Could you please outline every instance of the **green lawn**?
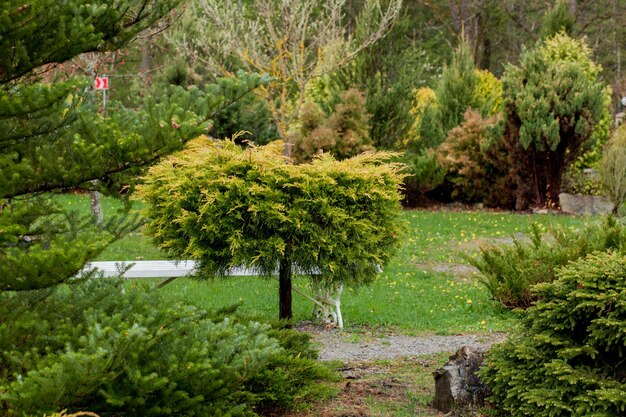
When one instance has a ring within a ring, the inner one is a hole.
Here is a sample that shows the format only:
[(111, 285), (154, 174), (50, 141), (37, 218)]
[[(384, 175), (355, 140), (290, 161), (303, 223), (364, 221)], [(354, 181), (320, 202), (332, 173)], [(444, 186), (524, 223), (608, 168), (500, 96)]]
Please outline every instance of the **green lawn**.
[[(416, 211), (402, 212), (406, 232), (399, 252), (373, 285), (362, 288), (345, 290), (342, 299), (342, 310), (347, 330), (359, 331), (364, 327), (394, 330), (410, 334), (434, 333), (443, 334), (508, 330), (514, 323), (513, 315), (490, 300), (487, 292), (470, 273), (460, 277), (449, 273), (424, 270), (433, 267), (445, 271), (447, 265), (462, 263), (462, 255), (474, 252), (479, 242), (501, 239), (522, 232), (534, 221), (544, 226), (557, 223), (579, 228), (594, 218), (553, 215), (536, 215), (487, 212)], [(183, 299), (198, 306), (215, 308), (241, 302), (241, 311), (256, 314), (267, 320), (277, 317), (277, 281), (255, 277), (233, 277), (223, 280), (178, 279), (161, 290), (173, 298)], [(98, 260), (163, 259), (167, 256), (150, 244), (149, 240), (139, 233), (135, 233), (110, 246)], [(89, 208), (89, 196), (68, 195), (59, 197), (63, 205), (88, 213)], [(312, 303), (294, 293), (294, 319), (305, 320), (310, 318)], [(115, 212), (120, 203), (105, 198), (103, 206), (105, 214)], [(134, 280), (128, 285), (156, 285), (157, 280)], [(297, 277), (295, 285), (307, 290), (307, 279)]]

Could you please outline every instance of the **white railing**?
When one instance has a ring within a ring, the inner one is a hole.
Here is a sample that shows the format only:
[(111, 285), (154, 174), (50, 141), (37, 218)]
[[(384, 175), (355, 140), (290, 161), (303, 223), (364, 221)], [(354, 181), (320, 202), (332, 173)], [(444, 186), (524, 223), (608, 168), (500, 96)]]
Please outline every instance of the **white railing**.
[[(167, 278), (166, 283), (178, 277), (194, 275), (196, 270), (196, 262), (191, 260), (183, 261), (156, 260), (148, 261), (106, 261), (92, 262), (86, 265), (84, 271), (95, 269), (99, 270), (104, 277), (112, 277), (121, 276), (132, 279), (147, 278)], [(294, 291), (314, 303), (313, 313), (315, 317), (339, 328), (343, 328), (343, 323), (340, 300), (343, 288), (341, 284), (337, 289), (326, 289), (314, 283), (313, 287), (314, 293), (313, 297), (292, 286)], [(258, 270), (239, 267), (230, 269), (228, 276), (253, 276), (260, 275)]]

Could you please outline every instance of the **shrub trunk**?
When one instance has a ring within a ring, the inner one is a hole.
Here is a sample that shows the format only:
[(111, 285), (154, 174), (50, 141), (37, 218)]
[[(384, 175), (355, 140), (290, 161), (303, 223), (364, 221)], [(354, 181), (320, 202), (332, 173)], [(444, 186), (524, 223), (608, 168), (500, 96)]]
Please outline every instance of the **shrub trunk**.
[(279, 270), (279, 319), (284, 320), (290, 320), (292, 317), (292, 269), (291, 260), (284, 258), (280, 261)]

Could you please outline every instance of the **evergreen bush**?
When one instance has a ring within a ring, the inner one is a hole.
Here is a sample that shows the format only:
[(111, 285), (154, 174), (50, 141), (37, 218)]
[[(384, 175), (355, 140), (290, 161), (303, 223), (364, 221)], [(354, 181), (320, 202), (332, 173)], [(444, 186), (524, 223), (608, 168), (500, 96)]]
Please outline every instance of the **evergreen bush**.
[(492, 391), (491, 400), (500, 416), (523, 417), (612, 417), (626, 415), (626, 257), (620, 253), (595, 253), (582, 258), (559, 270), (556, 281), (535, 286), (536, 295), (539, 301), (524, 314), (520, 333), (488, 352), (481, 376)]
[(579, 231), (560, 226), (551, 227), (544, 236), (537, 225), (530, 227), (529, 242), (515, 237), (512, 245), (499, 246), (491, 245), (481, 248), (477, 258), (467, 257), (468, 262), (480, 271), (479, 281), (490, 291), (492, 297), (508, 308), (527, 308), (538, 299), (532, 289), (535, 284), (554, 281), (558, 268), (594, 252), (621, 249), (626, 241), (626, 230), (614, 217), (609, 217), (601, 223), (589, 226)]
[(212, 415), (253, 416), (257, 408), (288, 408), (302, 401), (329, 391), (328, 387), (316, 384), (318, 380), (332, 377), (332, 372), (317, 362), (306, 335), (300, 335), (291, 330), (277, 329), (241, 318), (235, 319), (223, 318), (234, 311), (209, 312), (166, 299), (156, 291), (126, 287), (123, 280), (92, 279), (78, 284), (58, 287), (47, 292), (2, 292), (0, 296), (0, 414), (11, 416), (39, 416), (64, 410), (71, 412), (90, 410), (101, 416), (149, 416)]
[(448, 172), (447, 168), (441, 164), (435, 150), (433, 149), (425, 149), (420, 153), (406, 152), (400, 159), (402, 163), (406, 165), (407, 169), (407, 175), (404, 180), (405, 190), (405, 203), (419, 202), (414, 200), (417, 198), (423, 198), (426, 194), (439, 186), (443, 183)]
[(231, 268), (243, 266), (254, 269), (266, 276), (279, 275), (280, 319), (291, 318), (291, 277), (294, 270), (307, 275), (314, 275), (317, 283), (327, 288), (343, 285), (362, 285), (372, 282), (380, 266), (384, 265), (396, 251), (401, 229), (398, 217), (400, 210), (400, 165), (386, 162), (393, 155), (386, 153), (366, 153), (339, 162), (326, 153), (309, 164), (294, 165), (287, 163), (282, 153), (283, 145), (277, 142), (265, 146), (243, 149), (230, 141), (212, 142), (200, 139), (187, 149), (164, 160), (150, 169), (140, 193), (147, 205), (148, 231), (155, 243), (172, 255), (182, 259), (196, 259), (208, 277), (226, 275)]
[(215, 117), (211, 135), (216, 138), (228, 138), (236, 136), (241, 131), (248, 132), (240, 138), (259, 144), (266, 144), (279, 138), (278, 133), (274, 125), (270, 111), (266, 102), (260, 96), (253, 94), (249, 94), (227, 107)]
[(293, 145), (292, 156), (297, 163), (310, 162), (315, 155), (324, 152), (331, 153), (336, 159), (344, 159), (368, 151), (374, 150), (369, 135), (369, 115), (366, 109), (364, 96), (356, 90), (351, 89), (342, 93), (331, 114), (327, 116), (319, 105), (311, 101), (304, 104), (299, 115), (299, 127), (290, 133), (290, 141)]
[(516, 208), (520, 210), (533, 206), (558, 208), (563, 174), (566, 168), (587, 150), (592, 139), (599, 140), (606, 126), (602, 124), (606, 114), (606, 99), (607, 89), (600, 79), (601, 67), (593, 62), (590, 48), (581, 40), (573, 39), (562, 33), (546, 39), (535, 48), (524, 51), (521, 56), (519, 66), (508, 65), (502, 79), (505, 114), (503, 121), (503, 141), (508, 151), (511, 173), (516, 185)]
[(617, 213), (620, 207), (626, 198), (626, 125), (621, 125), (614, 133), (612, 138), (605, 148), (601, 164), (600, 172), (604, 189), (614, 204), (614, 213)]
[(432, 139), (438, 135), (434, 131), (440, 130), (436, 117), (438, 105), (436, 93), (433, 89), (427, 87), (423, 87), (414, 91), (413, 104), (410, 110), (410, 114), (413, 119), (412, 125), (403, 144), (403, 148), (415, 153), (423, 149), (433, 148), (438, 145), (437, 141)]
[(486, 119), (472, 109), (465, 112), (463, 123), (459, 126), (450, 130), (447, 139), (438, 147), (439, 162), (449, 173), (448, 180), (454, 185), (452, 196), (458, 200), (473, 203), (479, 202), (491, 207), (513, 208), (515, 200), (511, 190), (513, 186), (512, 179), (508, 174), (509, 167), (505, 150), (499, 140), (495, 138), (490, 129), (497, 123), (497, 115)]
[[(91, 80), (61, 73), (58, 66), (83, 53), (115, 51), (160, 20), (173, 15), (179, 0), (43, 1), (3, 2), (0, 17), (0, 276), (0, 416), (71, 415), (86, 409), (102, 416), (254, 415), (255, 406), (283, 406), (316, 391), (310, 382), (328, 372), (300, 354), (297, 340), (289, 341), (289, 348), (281, 347), (284, 331), (271, 336), (269, 327), (248, 320), (236, 322), (160, 297), (156, 294), (121, 287), (122, 283), (77, 279), (79, 271), (113, 241), (140, 226), (142, 221), (124, 216), (106, 219), (100, 226), (51, 201), (50, 193), (71, 189), (98, 190), (115, 194), (131, 191), (142, 168), (183, 147), (187, 141), (209, 130), (212, 118), (231, 103), (270, 81), (268, 76), (238, 73), (237, 78), (221, 79), (200, 89), (169, 85), (150, 90), (130, 108), (115, 99), (108, 103), (106, 115), (100, 112), (98, 95), (88, 86)], [(263, 372), (269, 383), (260, 387), (252, 380)], [(178, 74), (171, 80), (184, 85), (184, 74)], [(305, 343), (302, 352), (311, 352)]]

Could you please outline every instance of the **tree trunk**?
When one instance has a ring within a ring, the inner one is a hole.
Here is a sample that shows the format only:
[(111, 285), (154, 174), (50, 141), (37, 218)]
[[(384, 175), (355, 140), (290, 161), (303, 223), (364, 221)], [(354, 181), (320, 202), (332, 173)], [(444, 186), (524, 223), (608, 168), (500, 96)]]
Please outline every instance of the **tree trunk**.
[[(102, 226), (104, 220), (103, 213), (101, 205), (101, 196), (99, 192), (95, 190), (90, 191), (90, 203), (91, 213), (93, 218), (95, 222), (98, 226)], [(98, 183), (95, 180), (94, 185)]]
[(141, 48), (141, 72), (142, 78), (147, 85), (151, 85), (151, 73), (153, 61), (150, 46), (150, 40), (147, 36), (142, 39)]
[(285, 257), (280, 261), (279, 270), (279, 319), (284, 320), (290, 320), (292, 317), (292, 268), (291, 261)]
[(559, 195), (561, 191), (562, 178), (564, 170), (566, 147), (560, 145), (565, 141), (562, 141), (557, 148), (556, 151), (549, 151), (547, 155), (546, 179), (545, 202), (545, 208), (557, 210), (560, 208)]

